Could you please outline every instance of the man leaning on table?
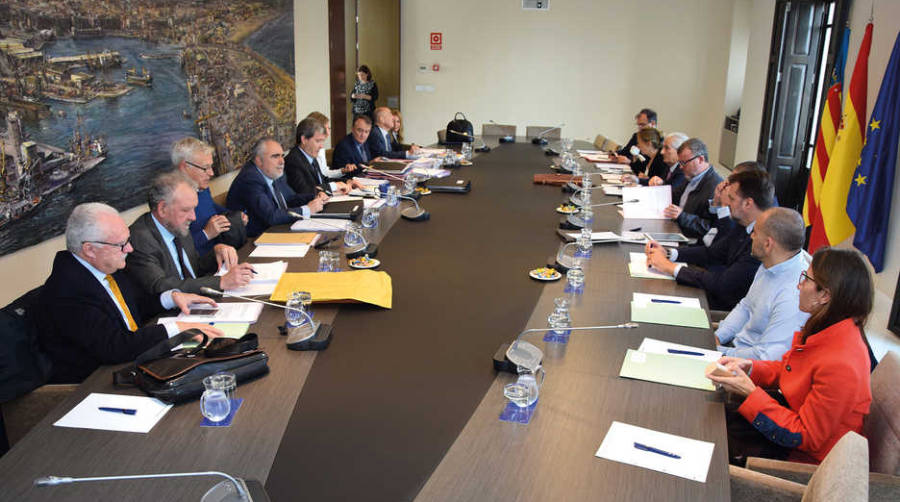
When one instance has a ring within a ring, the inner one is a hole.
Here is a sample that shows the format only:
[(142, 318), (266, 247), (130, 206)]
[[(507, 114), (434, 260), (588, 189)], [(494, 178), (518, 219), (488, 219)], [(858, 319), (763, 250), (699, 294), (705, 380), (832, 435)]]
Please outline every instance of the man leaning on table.
[(50, 383), (77, 383), (83, 380), (101, 365), (128, 362), (157, 343), (186, 329), (199, 329), (211, 337), (221, 336), (221, 331), (206, 324), (171, 322), (141, 327), (141, 323), (165, 310), (176, 308), (187, 314), (191, 303), (216, 304), (212, 299), (171, 289), (156, 295), (147, 293), (130, 279), (124, 272), (126, 257), (132, 250), (128, 227), (114, 208), (100, 203), (85, 203), (76, 207), (68, 218), (65, 236), (67, 250), (58, 252), (54, 260), (52, 271), (41, 291), (36, 307), (28, 311), (35, 314), (31, 320), (36, 326), (41, 349), (50, 357), (53, 366)]
[[(725, 196), (729, 206), (731, 218), (737, 223), (728, 234), (715, 241), (710, 247), (700, 244), (678, 249), (668, 249), (655, 242), (648, 243), (645, 248), (648, 264), (658, 270), (673, 276), (678, 283), (701, 288), (706, 291), (709, 307), (716, 310), (730, 310), (747, 294), (760, 262), (751, 255), (751, 234), (755, 222), (761, 213), (772, 205), (774, 190), (767, 174), (755, 171), (747, 171), (729, 175)], [(676, 261), (685, 262), (679, 265)]]
[(290, 223), (296, 220), (288, 211), (299, 213), (306, 217), (321, 211), (328, 197), (323, 191), (316, 194), (298, 194), (289, 187), (284, 178), (284, 153), (282, 147), (274, 138), (264, 137), (255, 143), (251, 160), (244, 165), (231, 184), (226, 200), (226, 207), (233, 210), (241, 210), (248, 214), (249, 220), (247, 227), (248, 237), (256, 237), (271, 226)]
[(753, 228), (751, 254), (761, 262), (748, 293), (720, 324), (715, 334), (718, 348), (724, 355), (759, 360), (778, 360), (789, 349), (795, 332), (801, 329), (810, 314), (799, 311), (799, 294), (796, 284), (801, 273), (809, 267), (810, 257), (802, 248), (805, 235), (804, 223), (801, 215), (792, 209), (775, 207), (767, 210), (760, 215)]
[(690, 138), (680, 145), (678, 149), (678, 156), (680, 167), (688, 181), (677, 187), (673, 187), (672, 196), (673, 204), (664, 209), (663, 215), (675, 220), (684, 234), (689, 237), (702, 237), (709, 229), (712, 224), (713, 218), (709, 210), (709, 202), (713, 197), (716, 186), (723, 180), (709, 162), (708, 150), (705, 144), (698, 138)]
[[(200, 293), (202, 286), (217, 289), (233, 289), (246, 285), (252, 279), (253, 269), (248, 263), (238, 263), (236, 249), (225, 244), (215, 244), (212, 250), (201, 256), (195, 250), (189, 227), (195, 219), (195, 209), (198, 203), (196, 185), (179, 171), (171, 171), (157, 176), (153, 181), (147, 195), (150, 211), (141, 216), (130, 226), (133, 251), (128, 257), (126, 272), (148, 292), (159, 293), (173, 288), (192, 293)], [(228, 271), (220, 276), (213, 275), (223, 266)]]
[(419, 147), (414, 144), (407, 150), (392, 150), (392, 134), (394, 118), (389, 108), (385, 107), (380, 107), (375, 109), (374, 114), (374, 125), (367, 140), (371, 154), (375, 157), (383, 157), (391, 159), (399, 159), (410, 158), (419, 153)]

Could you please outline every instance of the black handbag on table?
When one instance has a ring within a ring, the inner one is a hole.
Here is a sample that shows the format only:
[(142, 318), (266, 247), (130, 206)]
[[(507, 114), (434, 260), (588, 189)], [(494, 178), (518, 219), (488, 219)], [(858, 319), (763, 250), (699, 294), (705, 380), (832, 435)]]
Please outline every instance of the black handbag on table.
[[(168, 403), (178, 403), (199, 398), (204, 390), (202, 379), (213, 374), (226, 371), (234, 374), (239, 384), (268, 373), (268, 355), (258, 348), (258, 336), (254, 333), (248, 333), (239, 339), (219, 338), (213, 339), (207, 346), (208, 336), (195, 328), (183, 332), (159, 343), (138, 356), (134, 365), (113, 373), (113, 379), (115, 386), (136, 386), (152, 397)], [(202, 335), (203, 340), (197, 347), (189, 349), (171, 350), (198, 335)]]
[(466, 143), (474, 141), (474, 129), (472, 123), (467, 120), (462, 112), (457, 112), (452, 120), (448, 124), (446, 130), (445, 143)]

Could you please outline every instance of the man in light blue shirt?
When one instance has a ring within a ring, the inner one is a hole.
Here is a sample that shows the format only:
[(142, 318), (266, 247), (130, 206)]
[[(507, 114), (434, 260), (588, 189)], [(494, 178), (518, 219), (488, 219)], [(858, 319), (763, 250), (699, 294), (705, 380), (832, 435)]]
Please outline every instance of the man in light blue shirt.
[(810, 257), (802, 248), (804, 237), (804, 223), (801, 215), (794, 210), (776, 207), (766, 210), (757, 220), (753, 230), (751, 254), (762, 262), (747, 294), (720, 324), (716, 332), (717, 348), (728, 356), (762, 360), (778, 360), (789, 349), (795, 332), (801, 329), (809, 314), (800, 311), (797, 284), (801, 273), (809, 267)]

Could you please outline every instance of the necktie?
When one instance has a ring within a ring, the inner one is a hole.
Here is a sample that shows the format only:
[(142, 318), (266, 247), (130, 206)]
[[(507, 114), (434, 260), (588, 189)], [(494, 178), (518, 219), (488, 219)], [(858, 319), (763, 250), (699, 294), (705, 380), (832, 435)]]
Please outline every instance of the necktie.
[(194, 277), (190, 269), (186, 265), (184, 260), (184, 256), (183, 247), (176, 236), (173, 241), (176, 252), (177, 257), (177, 261), (180, 267), (181, 271), (182, 279), (187, 278), (192, 278)]
[(274, 195), (275, 200), (279, 208), (283, 210), (287, 210), (287, 206), (283, 196), (277, 184), (273, 182), (272, 187)]
[(136, 331), (137, 325), (123, 296), (115, 280), (112, 275), (106, 275), (107, 282), (119, 306), (124, 313), (130, 332)]
[(366, 152), (362, 144), (357, 143), (356, 145), (362, 162), (364, 163), (368, 162), (368, 158), (366, 154)]
[(324, 181), (317, 159), (313, 158), (312, 161), (312, 167), (318, 181), (319, 186), (328, 196), (332, 195), (329, 184)]

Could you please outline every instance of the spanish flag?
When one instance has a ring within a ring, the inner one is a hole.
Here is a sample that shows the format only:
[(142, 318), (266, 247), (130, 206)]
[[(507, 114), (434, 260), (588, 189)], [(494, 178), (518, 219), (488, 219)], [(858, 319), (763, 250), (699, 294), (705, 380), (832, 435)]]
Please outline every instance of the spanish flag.
[[(835, 245), (847, 239), (855, 230), (846, 210), (847, 200), (852, 177), (860, 160), (860, 156), (865, 138), (866, 108), (868, 61), (871, 44), (873, 25), (868, 22), (855, 64), (843, 110), (841, 124), (820, 194), (819, 205), (828, 245)], [(809, 252), (816, 251), (810, 246)]]
[(813, 252), (818, 248), (827, 244), (823, 222), (819, 204), (823, 182), (828, 169), (829, 161), (834, 148), (836, 136), (841, 122), (840, 118), (843, 87), (844, 68), (848, 51), (850, 31), (849, 27), (844, 29), (840, 46), (834, 63), (830, 82), (823, 108), (815, 146), (813, 162), (810, 170), (803, 210), (803, 215), (806, 226), (811, 226), (808, 249)]

